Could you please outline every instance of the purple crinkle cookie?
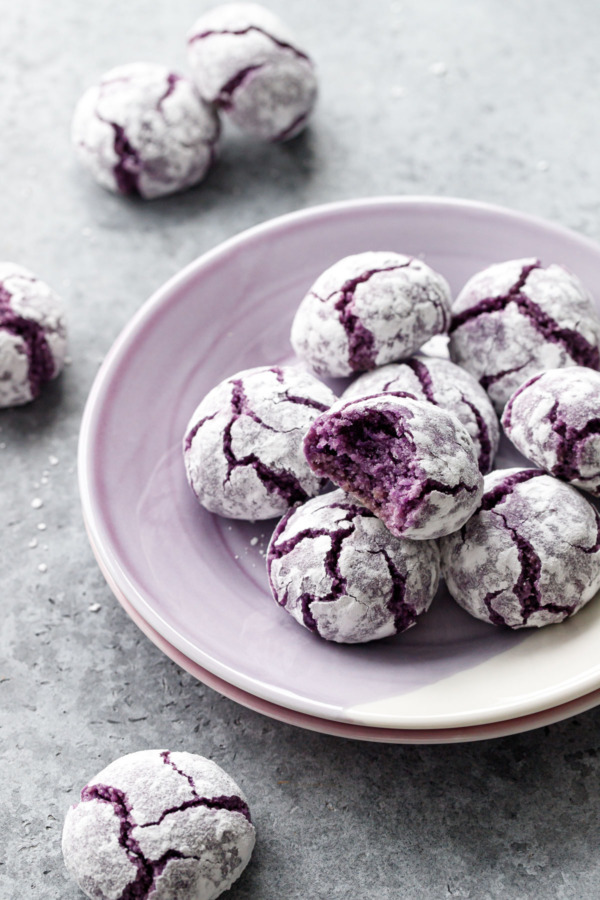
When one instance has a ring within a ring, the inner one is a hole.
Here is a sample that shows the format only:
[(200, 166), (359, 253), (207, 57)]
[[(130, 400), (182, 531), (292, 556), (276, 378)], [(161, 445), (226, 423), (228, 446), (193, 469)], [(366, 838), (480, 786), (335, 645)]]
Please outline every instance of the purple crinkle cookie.
[(460, 532), (445, 537), (440, 543), (442, 558), (442, 572), (450, 592), (460, 606), (477, 618), (496, 625), (505, 625), (511, 628), (538, 627), (562, 621), (582, 608), (600, 588), (600, 518), (592, 505), (573, 488), (547, 475), (539, 469), (508, 469), (491, 473), (485, 479), (485, 489), (479, 509)]
[(255, 831), (245, 796), (233, 780), (214, 762), (192, 753), (146, 750), (129, 754), (111, 763), (82, 789), (80, 802), (73, 805), (67, 813), (62, 836), (62, 848), (66, 867), (83, 892), (93, 900), (213, 900), (230, 887), (249, 862), (255, 842)]
[(56, 377), (63, 368), (67, 346), (65, 317), (62, 301), (52, 289), (27, 270), (13, 263), (0, 262), (0, 407), (7, 407), (26, 403), (38, 396), (44, 383)]
[(445, 359), (419, 356), (410, 358), (400, 363), (393, 363), (359, 376), (346, 390), (340, 399), (347, 400), (372, 395), (382, 392), (406, 392), (412, 394), (416, 399), (428, 401), (457, 416), (467, 430), (474, 444), (481, 472), (485, 474), (491, 470), (499, 441), (499, 426), (496, 414), (485, 391), (466, 370)]
[(450, 353), (453, 360), (467, 369), (488, 392), (499, 414), (516, 387), (541, 370), (579, 365), (600, 369), (600, 323), (590, 295), (575, 276), (559, 265), (551, 265), (544, 269), (536, 259), (522, 259), (493, 265), (471, 278), (455, 300), (450, 331)]
[(420, 260), (393, 252), (371, 251), (344, 258), (333, 265), (318, 278), (300, 304), (292, 326), (291, 341), (295, 352), (319, 375), (343, 376), (371, 369), (410, 355), (435, 334), (446, 332), (450, 321), (450, 292), (446, 280)]
[(313, 423), (304, 442), (305, 455), (312, 469), (319, 475), (328, 477), (375, 513), (393, 534), (420, 540), (440, 537), (460, 528), (479, 505), (483, 483), (473, 443), (465, 428), (455, 416), (431, 404), (406, 395), (383, 393), (378, 395), (348, 402), (340, 401)]
[(298, 622), (327, 640), (348, 643), (368, 642), (402, 632), (414, 625), (418, 616), (429, 608), (437, 588), (439, 577), (439, 552), (434, 541), (413, 541), (393, 536), (379, 519), (365, 507), (356, 503), (341, 490), (308, 501), (286, 515), (276, 528), (266, 554), (270, 584), (275, 600)]
[(546, 371), (531, 378), (512, 395), (505, 408), (502, 421), (506, 434), (517, 448), (537, 465), (553, 475), (588, 491), (596, 496), (600, 496), (600, 373), (580, 366)]
[(258, 138), (271, 141), (284, 141), (297, 135), (305, 126), (316, 101), (317, 85), (313, 63), (276, 15), (256, 3), (233, 3), (219, 6), (202, 15), (194, 24), (188, 37), (188, 60), (198, 89), (205, 100), (215, 104), (242, 130)]
[(291, 506), (303, 502), (320, 491), (325, 482), (311, 471), (303, 455), (302, 441), (311, 423), (337, 399), (331, 390), (299, 367), (261, 367), (241, 372), (223, 381), (204, 398), (191, 417), (184, 440), (184, 456), (188, 480), (200, 503), (210, 511), (230, 518), (256, 520), (281, 515)]
[(191, 81), (157, 64), (134, 63), (112, 69), (103, 76), (98, 84), (88, 89), (77, 104), (72, 125), (72, 140), (80, 159), (99, 184), (110, 191), (151, 199), (180, 191), (201, 181), (213, 161), (220, 129), (215, 110), (201, 98)]

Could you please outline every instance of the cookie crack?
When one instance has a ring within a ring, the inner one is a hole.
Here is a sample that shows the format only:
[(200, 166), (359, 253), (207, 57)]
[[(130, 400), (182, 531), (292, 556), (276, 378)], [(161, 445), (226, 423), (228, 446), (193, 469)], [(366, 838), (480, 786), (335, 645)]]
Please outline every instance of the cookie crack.
[(375, 552), (382, 556), (386, 563), (392, 584), (391, 595), (386, 605), (388, 609), (394, 618), (394, 626), (396, 633), (401, 633), (411, 627), (416, 621), (418, 616), (416, 610), (406, 602), (406, 578), (400, 571), (384, 547)]
[(15, 312), (11, 306), (12, 294), (0, 281), (0, 329), (23, 340), (28, 361), (28, 378), (32, 399), (39, 395), (42, 384), (52, 378), (55, 372), (55, 365), (53, 356), (43, 328), (39, 323), (24, 317)]
[(575, 479), (582, 481), (597, 480), (598, 476), (594, 475), (587, 477), (582, 475), (578, 467), (573, 461), (579, 454), (579, 445), (591, 436), (600, 434), (600, 418), (589, 419), (584, 426), (579, 429), (568, 425), (564, 418), (559, 417), (560, 400), (556, 400), (546, 418), (551, 424), (551, 428), (557, 438), (557, 444), (556, 448), (557, 462), (551, 469), (552, 475), (570, 481)]
[(493, 451), (491, 438), (487, 424), (478, 407), (473, 403), (461, 392), (461, 398), (463, 402), (471, 411), (475, 419), (478, 432), (478, 439), (480, 448), (478, 458), (479, 470), (485, 473), (491, 469)]
[(274, 44), (282, 49), (289, 50), (298, 57), (312, 64), (309, 56), (293, 45), (275, 37), (269, 32), (257, 25), (250, 25), (242, 29), (209, 29), (191, 36), (188, 40), (188, 44), (192, 44), (211, 36), (224, 35), (236, 35), (241, 36), (253, 32), (260, 34), (272, 41)]
[(435, 405), (438, 405), (435, 395), (433, 385), (433, 381), (429, 370), (423, 362), (416, 358), (404, 360), (404, 364), (408, 366), (414, 373), (422, 389), (424, 395), (427, 400)]
[[(535, 329), (549, 342), (561, 344), (575, 363), (597, 370), (600, 365), (600, 350), (588, 342), (578, 331), (561, 326), (535, 302), (522, 292), (529, 275), (533, 270), (541, 268), (540, 260), (523, 267), (519, 278), (506, 294), (484, 298), (471, 307), (456, 314), (452, 318), (449, 331), (453, 332), (467, 322), (476, 318), (483, 314), (495, 312), (505, 309), (510, 302), (514, 303)], [(488, 376), (496, 381), (506, 373), (500, 373), (494, 376)]]
[(493, 511), (496, 506), (503, 501), (520, 485), (536, 477), (544, 476), (544, 471), (537, 469), (525, 469), (514, 473), (506, 478), (490, 490), (484, 493), (478, 511), (484, 510), (489, 511)]
[(192, 859), (199, 860), (198, 856), (184, 854), (176, 849), (168, 849), (156, 860), (147, 859), (132, 832), (136, 825), (132, 815), (132, 809), (125, 792), (107, 785), (97, 784), (83, 788), (81, 794), (81, 802), (96, 800), (111, 805), (120, 825), (118, 841), (137, 870), (135, 878), (124, 888), (118, 900), (142, 900), (151, 895), (155, 888), (157, 878), (161, 875), (169, 861), (176, 859)]

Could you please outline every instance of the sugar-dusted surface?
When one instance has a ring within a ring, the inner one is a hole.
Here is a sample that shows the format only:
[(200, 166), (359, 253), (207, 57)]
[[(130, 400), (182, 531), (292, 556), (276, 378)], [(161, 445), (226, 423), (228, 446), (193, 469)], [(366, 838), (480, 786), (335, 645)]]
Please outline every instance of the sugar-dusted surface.
[(295, 352), (319, 375), (341, 376), (372, 369), (411, 354), (434, 335), (446, 332), (450, 321), (450, 291), (445, 279), (420, 260), (392, 252), (372, 250), (340, 259), (318, 277), (300, 304), (292, 325), (291, 340)]
[(453, 360), (466, 368), (488, 392), (496, 410), (500, 413), (508, 399), (520, 384), (543, 369), (560, 368), (577, 365), (600, 369), (600, 319), (588, 290), (575, 275), (553, 261), (542, 262), (534, 258), (513, 260), (494, 265), (473, 276), (465, 286), (453, 305), (450, 332), (450, 353)]
[(511, 628), (538, 627), (562, 622), (579, 611), (596, 593), (600, 586), (600, 517), (594, 507), (574, 489), (537, 469), (505, 469), (486, 476), (484, 492), (480, 507), (464, 528), (441, 541), (442, 570), (450, 592), (460, 605), (477, 618)]
[[(600, 222), (591, 186), (600, 183), (600, 120), (597, 114), (598, 4), (557, 2), (510, 3), (416, 0), (378, 5), (342, 1), (268, 2), (303, 38), (317, 62), (324, 93), (306, 135), (282, 148), (227, 140), (219, 161), (200, 188), (153, 204), (128, 203), (98, 189), (72, 159), (68, 138), (70, 117), (81, 90), (111, 66), (134, 58), (158, 60), (179, 71), (184, 65), (183, 36), (202, 8), (190, 0), (50, 4), (34, 0), (4, 5), (0, 37), (2, 49), (2, 204), (3, 257), (20, 261), (56, 289), (68, 305), (72, 362), (32, 405), (0, 414), (0, 506), (2, 518), (1, 751), (6, 777), (0, 787), (4, 826), (0, 831), (0, 896), (40, 900), (83, 900), (61, 864), (60, 833), (64, 814), (88, 778), (118, 755), (144, 747), (169, 747), (208, 755), (234, 774), (248, 797), (260, 835), (252, 861), (226, 900), (304, 900), (320, 893), (334, 900), (401, 900), (454, 898), (485, 900), (588, 900), (600, 891), (598, 848), (600, 709), (531, 733), (469, 745), (418, 747), (366, 744), (302, 731), (242, 708), (194, 680), (153, 646), (114, 600), (94, 560), (81, 525), (74, 466), (78, 427), (85, 397), (101, 359), (121, 328), (156, 286), (203, 251), (242, 228), (296, 207), (355, 196), (413, 192), (482, 198), (546, 217), (599, 238)], [(455, 293), (476, 269), (508, 255), (479, 259), (473, 249), (452, 281)], [(499, 631), (469, 618), (469, 627), (485, 629), (499, 640)], [(537, 255), (533, 240), (511, 254)], [(565, 47), (574, 48), (567, 66), (558, 63)], [(426, 619), (405, 635), (416, 642)], [(45, 501), (40, 511), (29, 506), (37, 495)], [(429, 71), (443, 62), (445, 75)], [(312, 281), (297, 285), (299, 297)]]
[(313, 62), (283, 21), (272, 11), (256, 3), (226, 3), (215, 6), (195, 21), (188, 34), (188, 61), (200, 93), (208, 102), (213, 103), (243, 131), (255, 138), (276, 142), (289, 140), (301, 132), (306, 125), (317, 98), (317, 79)]
[(0, 262), (0, 408), (24, 404), (37, 397), (45, 383), (58, 376), (64, 366), (67, 344), (67, 328), (63, 303), (55, 291), (25, 268), (10, 262)]
[(98, 900), (175, 900), (215, 900), (238, 878), (249, 861), (255, 842), (255, 832), (246, 798), (232, 778), (213, 762), (195, 754), (156, 750), (144, 750), (118, 758), (87, 783), (81, 791), (80, 800), (67, 811), (62, 836), (62, 852), (69, 872), (88, 897)]
[(288, 508), (317, 494), (326, 482), (311, 471), (302, 453), (302, 442), (312, 422), (335, 402), (335, 395), (321, 382), (300, 368), (269, 366), (239, 372), (219, 384), (202, 399), (189, 421), (183, 440), (186, 471), (190, 485), (201, 504), (209, 511), (237, 519), (267, 519), (284, 513)]
[(393, 536), (370, 510), (356, 503), (340, 489), (324, 496), (314, 498), (284, 517), (275, 529), (267, 553), (267, 564), (271, 589), (275, 600), (300, 624), (328, 640), (345, 643), (357, 643), (380, 639), (405, 631), (416, 623), (418, 616), (428, 609), (437, 589), (439, 577), (439, 553), (435, 542), (407, 540)]
[(399, 363), (393, 363), (363, 374), (353, 381), (343, 394), (342, 400), (368, 396), (383, 391), (389, 392), (402, 391), (410, 393), (420, 400), (426, 400), (455, 415), (465, 427), (474, 443), (481, 472), (486, 475), (492, 468), (499, 442), (500, 432), (498, 419), (486, 393), (472, 376), (463, 368), (446, 359), (423, 356), (416, 356)]
[(572, 367), (565, 370), (551, 370), (531, 378), (511, 396), (504, 411), (502, 420), (505, 432), (520, 452), (551, 474), (598, 496), (600, 492), (600, 373), (584, 367)]
[(152, 63), (132, 63), (116, 67), (105, 73), (97, 84), (87, 89), (76, 106), (72, 124), (72, 140), (78, 157), (99, 184), (111, 191), (151, 199), (173, 193), (195, 185), (204, 177), (213, 160), (219, 132), (219, 124), (213, 108), (202, 100), (189, 80), (163, 66)]
[(370, 397), (338, 402), (311, 425), (304, 442), (305, 455), (314, 472), (329, 477), (336, 484), (357, 498), (379, 516), (393, 534), (419, 540), (441, 537), (461, 527), (478, 506), (483, 485), (472, 440), (464, 427), (456, 417), (425, 401), (416, 400), (411, 394), (379, 393)]

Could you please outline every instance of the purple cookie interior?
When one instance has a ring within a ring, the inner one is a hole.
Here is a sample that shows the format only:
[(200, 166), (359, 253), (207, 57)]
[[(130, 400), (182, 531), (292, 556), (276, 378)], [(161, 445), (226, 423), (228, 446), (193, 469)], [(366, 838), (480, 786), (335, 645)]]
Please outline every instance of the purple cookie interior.
[[(310, 428), (304, 443), (305, 457), (315, 473), (327, 477), (359, 500), (385, 523), (392, 533), (401, 534), (413, 524), (415, 514), (425, 496), (434, 490), (446, 493), (459, 491), (463, 485), (451, 488), (425, 476), (415, 455), (415, 446), (408, 424), (413, 414), (407, 409), (348, 408), (350, 404), (342, 409), (318, 418)], [(413, 398), (409, 393), (397, 392), (393, 396)]]

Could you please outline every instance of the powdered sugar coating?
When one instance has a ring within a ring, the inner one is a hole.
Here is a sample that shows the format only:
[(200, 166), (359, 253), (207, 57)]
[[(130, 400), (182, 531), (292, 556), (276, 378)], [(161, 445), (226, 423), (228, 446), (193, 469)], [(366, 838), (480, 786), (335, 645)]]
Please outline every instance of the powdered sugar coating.
[(505, 625), (511, 628), (538, 627), (562, 621), (582, 608), (600, 588), (600, 518), (592, 505), (573, 488), (537, 469), (507, 469), (491, 473), (485, 479), (485, 489), (479, 509), (460, 532), (447, 536), (440, 542), (442, 569), (449, 591), (458, 603), (475, 617), (496, 625)]
[(291, 340), (295, 352), (319, 375), (343, 376), (371, 369), (410, 355), (432, 336), (447, 330), (450, 319), (450, 291), (445, 279), (420, 260), (393, 252), (371, 251), (343, 258), (320, 275), (300, 304), (292, 325)]
[(371, 397), (339, 402), (312, 423), (304, 442), (305, 455), (312, 469), (319, 475), (326, 476), (374, 512), (393, 534), (419, 540), (435, 538), (459, 529), (478, 506), (483, 486), (473, 443), (465, 428), (455, 416), (429, 403), (396, 394), (383, 393)]
[(499, 425), (497, 417), (486, 393), (467, 371), (446, 359), (420, 356), (415, 356), (398, 363), (393, 363), (363, 374), (356, 379), (344, 392), (341, 399), (346, 400), (372, 395), (382, 392), (408, 392), (417, 399), (428, 401), (457, 416), (468, 432), (474, 444), (481, 472), (485, 474), (491, 470), (499, 441)]
[(188, 37), (188, 58), (195, 82), (202, 96), (208, 101), (217, 105), (242, 130), (264, 140), (280, 141), (292, 138), (305, 127), (317, 97), (317, 83), (313, 63), (305, 52), (298, 47), (294, 37), (277, 16), (257, 3), (231, 3), (216, 7), (203, 15), (195, 22)]
[(230, 887), (248, 864), (255, 842), (255, 835), (246, 798), (235, 782), (215, 763), (196, 754), (158, 750), (146, 750), (129, 754), (111, 763), (83, 788), (80, 802), (73, 805), (67, 813), (62, 836), (62, 850), (67, 869), (86, 896), (97, 900), (213, 900)]
[(575, 276), (559, 265), (551, 265), (545, 268), (536, 259), (521, 259), (492, 265), (469, 280), (455, 301), (450, 329), (450, 353), (453, 360), (467, 369), (488, 392), (496, 409), (500, 414), (509, 397), (520, 384), (541, 370), (581, 365), (596, 369), (600, 368), (600, 323), (591, 296)]
[(103, 75), (98, 84), (88, 89), (77, 104), (72, 124), (72, 140), (80, 159), (99, 184), (113, 192), (136, 195), (150, 199), (180, 191), (201, 181), (212, 162), (219, 133), (219, 123), (213, 108), (202, 99), (190, 81), (160, 65), (141, 63), (134, 63), (115, 68)]
[(517, 448), (537, 465), (553, 475), (588, 491), (596, 496), (600, 496), (600, 373), (584, 367), (572, 367), (567, 369), (550, 370), (530, 379), (513, 394), (506, 405), (502, 420), (506, 434)]
[(272, 366), (247, 370), (230, 377), (211, 390), (194, 412), (187, 427), (184, 442), (184, 456), (188, 480), (200, 503), (212, 512), (238, 519), (264, 519), (283, 514), (288, 508), (317, 494), (324, 484), (324, 480), (314, 475), (303, 456), (302, 441), (311, 423), (337, 399), (331, 390), (299, 367), (281, 367)]
[(63, 368), (67, 345), (66, 322), (62, 300), (50, 287), (25, 268), (9, 262), (0, 262), (0, 407), (7, 407), (26, 403), (37, 397), (44, 383), (56, 377)]
[(341, 490), (313, 499), (285, 515), (275, 530), (267, 552), (269, 579), (274, 598), (296, 621), (327, 640), (345, 643), (367, 642), (403, 632), (414, 625), (418, 616), (428, 609), (436, 592), (439, 579), (439, 552), (434, 541), (413, 541), (393, 536), (379, 519), (365, 507), (356, 503)]

